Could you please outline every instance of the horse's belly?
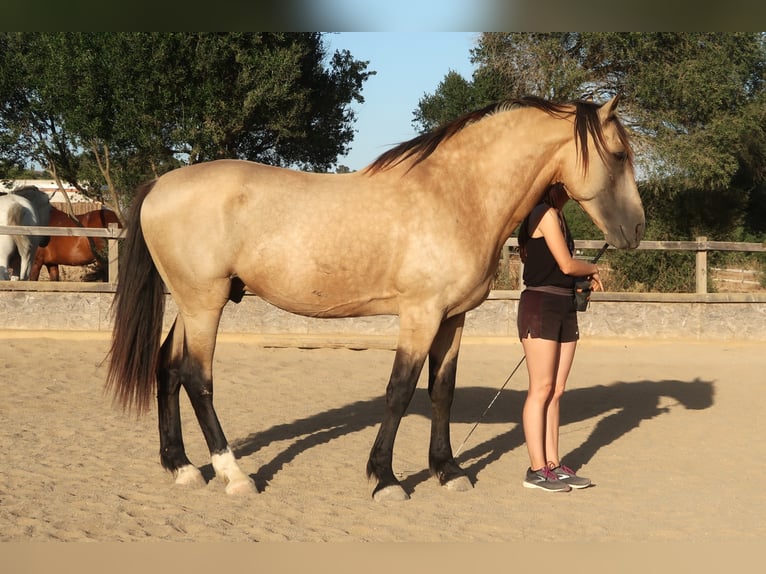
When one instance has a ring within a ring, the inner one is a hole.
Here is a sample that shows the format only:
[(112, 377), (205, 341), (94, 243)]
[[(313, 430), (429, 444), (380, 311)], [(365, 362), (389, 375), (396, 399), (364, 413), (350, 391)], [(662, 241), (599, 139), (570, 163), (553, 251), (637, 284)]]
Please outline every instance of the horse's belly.
[(309, 317), (334, 318), (397, 314), (398, 308), (396, 302), (390, 299), (350, 298), (343, 299), (323, 297), (321, 294), (265, 293), (253, 291), (266, 301), (279, 308), (289, 312)]
[(388, 314), (396, 314), (398, 310), (397, 301), (394, 294), (371, 282), (338, 278), (331, 280), (327, 277), (300, 275), (285, 273), (255, 276), (240, 275), (248, 290), (281, 309), (301, 315), (315, 317), (345, 317)]

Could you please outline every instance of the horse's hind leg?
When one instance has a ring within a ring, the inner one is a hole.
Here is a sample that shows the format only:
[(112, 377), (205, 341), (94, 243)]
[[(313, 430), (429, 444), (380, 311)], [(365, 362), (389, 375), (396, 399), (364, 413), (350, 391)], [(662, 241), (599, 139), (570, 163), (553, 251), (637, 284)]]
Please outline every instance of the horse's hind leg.
[(58, 264), (50, 264), (46, 266), (49, 277), (49, 281), (60, 281), (60, 275), (59, 268)]
[(472, 483), (455, 461), (452, 450), (450, 436), (450, 416), (455, 387), (458, 355), (465, 315), (461, 314), (445, 321), (441, 326), (435, 338), (429, 354), (429, 377), (428, 390), (432, 405), (432, 418), (429, 454), (429, 467), (432, 474), (438, 478), (441, 484), (452, 490), (464, 491), (472, 488)]
[(19, 280), (25, 281), (29, 280), (31, 265), (36, 249), (29, 241), (23, 248), (19, 248), (20, 265), (18, 270), (16, 270), (16, 274), (19, 278)]
[(226, 492), (230, 494), (255, 492), (255, 484), (239, 467), (224, 434), (213, 405), (213, 389), (212, 366), (216, 335), (222, 309), (214, 311), (199, 311), (192, 315), (183, 315), (184, 335), (184, 354), (178, 370), (181, 382), (188, 395), (211, 455), (212, 463), (216, 476), (226, 484)]
[(167, 336), (161, 350), (160, 365), (158, 372), (158, 387), (157, 392), (160, 445), (160, 457), (162, 466), (173, 474), (177, 484), (196, 486), (205, 486), (206, 482), (198, 469), (189, 460), (186, 455), (182, 435), (179, 396), (182, 383), (180, 370), (183, 357), (183, 328), (179, 316)]

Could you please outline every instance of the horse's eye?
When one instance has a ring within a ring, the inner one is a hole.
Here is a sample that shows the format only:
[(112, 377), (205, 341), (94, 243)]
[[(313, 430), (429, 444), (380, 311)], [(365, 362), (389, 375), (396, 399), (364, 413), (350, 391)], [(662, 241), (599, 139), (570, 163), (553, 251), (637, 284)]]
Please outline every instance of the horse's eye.
[(626, 161), (628, 156), (626, 152), (624, 151), (620, 151), (616, 152), (613, 152), (613, 156), (619, 161), (621, 162), (625, 162)]

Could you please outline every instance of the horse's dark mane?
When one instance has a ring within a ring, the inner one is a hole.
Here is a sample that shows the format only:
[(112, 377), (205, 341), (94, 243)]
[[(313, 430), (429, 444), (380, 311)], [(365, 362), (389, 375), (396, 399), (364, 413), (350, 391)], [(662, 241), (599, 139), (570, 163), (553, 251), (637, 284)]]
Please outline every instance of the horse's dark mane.
[(411, 157), (417, 157), (413, 165), (418, 164), (432, 154), (440, 144), (450, 138), (466, 126), (482, 119), (486, 116), (499, 110), (504, 104), (492, 104), (479, 110), (468, 113), (431, 131), (420, 135), (408, 141), (401, 143), (380, 155), (374, 162), (367, 167), (366, 171), (373, 173), (394, 166)]
[[(505, 100), (466, 114), (431, 131), (399, 144), (382, 154), (364, 170), (368, 173), (372, 174), (395, 166), (409, 158), (415, 158), (411, 168), (428, 158), (442, 142), (446, 141), (468, 125), (479, 121), (493, 114), (521, 107), (534, 107), (550, 115), (561, 118), (575, 114), (574, 126), (577, 144), (583, 161), (583, 167), (587, 171), (588, 161), (587, 137), (589, 133), (594, 137), (598, 153), (603, 157), (606, 149), (602, 127), (598, 114), (599, 104), (591, 101), (579, 100), (557, 103), (533, 96), (526, 96), (521, 98)], [(614, 115), (611, 119), (616, 125), (619, 137), (628, 155), (628, 161), (633, 161), (627, 131)]]

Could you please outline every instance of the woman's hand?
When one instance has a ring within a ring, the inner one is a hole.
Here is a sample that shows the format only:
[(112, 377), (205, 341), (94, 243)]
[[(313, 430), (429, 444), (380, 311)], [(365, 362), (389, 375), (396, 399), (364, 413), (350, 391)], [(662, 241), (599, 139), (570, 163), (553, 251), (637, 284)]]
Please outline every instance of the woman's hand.
[(592, 290), (597, 291), (604, 291), (603, 285), (600, 278), (600, 274), (598, 270), (587, 278), (591, 281), (591, 286)]

